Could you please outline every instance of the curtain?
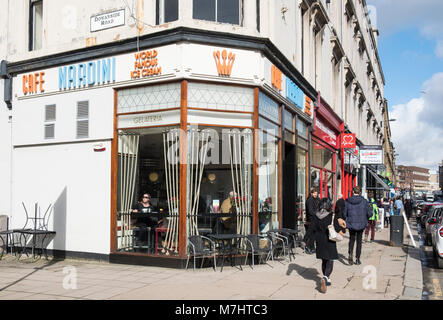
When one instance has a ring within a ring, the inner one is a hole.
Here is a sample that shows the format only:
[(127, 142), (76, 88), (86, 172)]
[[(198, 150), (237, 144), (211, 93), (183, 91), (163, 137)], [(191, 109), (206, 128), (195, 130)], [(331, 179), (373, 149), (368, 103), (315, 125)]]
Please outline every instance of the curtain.
[(130, 133), (119, 133), (118, 140), (119, 178), (118, 191), (120, 200), (118, 213), (121, 219), (121, 231), (120, 242), (118, 242), (118, 249), (122, 250), (126, 250), (130, 248), (132, 239), (131, 222), (130, 212), (132, 203), (133, 203), (136, 178), (139, 146), (139, 135)]
[(251, 177), (252, 179), (252, 132), (250, 129), (246, 129), (241, 132), (237, 130), (230, 130), (228, 135), (232, 182), (236, 206), (237, 226), (237, 234), (248, 235), (251, 230), (251, 218), (252, 212), (251, 208), (252, 202)]
[(166, 184), (167, 198), (169, 210), (168, 226), (166, 231), (165, 244), (162, 253), (170, 254), (170, 252), (178, 253), (179, 209), (179, 157), (180, 135), (179, 129), (173, 129), (163, 133), (164, 153), (164, 159), (166, 178)]

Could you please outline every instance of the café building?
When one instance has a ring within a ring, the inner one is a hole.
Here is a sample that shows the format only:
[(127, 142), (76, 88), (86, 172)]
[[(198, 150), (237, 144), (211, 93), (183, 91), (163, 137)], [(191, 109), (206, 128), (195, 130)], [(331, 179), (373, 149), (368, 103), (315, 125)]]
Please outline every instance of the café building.
[[(329, 194), (334, 186), (336, 142), (326, 137), (336, 137), (335, 127), (325, 123), (328, 108), (320, 105), (312, 141), (310, 136), (317, 93), (285, 57), (266, 39), (247, 37), (233, 39), (231, 34), (182, 29), (165, 31), (161, 36), (151, 35), (67, 53), (7, 64), (7, 69), (12, 78), (12, 202), (11, 227), (22, 227), (25, 218), (22, 202), (29, 208), (37, 201), (41, 207), (53, 204), (49, 228), (58, 232), (47, 248), (55, 255), (103, 259), (113, 262), (150, 264), (181, 267), (187, 256), (187, 240), (190, 235), (229, 232), (242, 234), (263, 233), (273, 228), (297, 226), (303, 215), (309, 183), (311, 161), (319, 177), (312, 181), (320, 184), (323, 193)], [(152, 208), (147, 216), (137, 216), (132, 210), (145, 193), (150, 195)], [(146, 227), (152, 221), (146, 241), (139, 241), (140, 226)], [(315, 156), (310, 159), (311, 142)], [(144, 219), (149, 222), (144, 225), (137, 222)]]

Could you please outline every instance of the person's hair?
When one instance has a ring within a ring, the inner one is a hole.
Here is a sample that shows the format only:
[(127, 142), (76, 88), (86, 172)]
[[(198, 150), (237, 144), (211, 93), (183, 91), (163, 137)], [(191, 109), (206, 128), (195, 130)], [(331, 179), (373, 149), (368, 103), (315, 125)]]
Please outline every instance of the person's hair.
[(315, 192), (319, 193), (319, 191), (317, 187), (312, 187), (310, 191), (310, 194), (313, 194)]
[(356, 186), (352, 188), (352, 190), (353, 194), (357, 194), (360, 195), (361, 193), (361, 188), (358, 186)]
[(320, 210), (323, 209), (329, 212), (330, 212), (332, 208), (332, 204), (328, 197), (324, 198), (323, 198), (320, 200), (319, 207)]
[(144, 197), (144, 195), (147, 195), (149, 199), (151, 199), (151, 195), (149, 193), (145, 192), (143, 194), (142, 192), (141, 199), (142, 201)]

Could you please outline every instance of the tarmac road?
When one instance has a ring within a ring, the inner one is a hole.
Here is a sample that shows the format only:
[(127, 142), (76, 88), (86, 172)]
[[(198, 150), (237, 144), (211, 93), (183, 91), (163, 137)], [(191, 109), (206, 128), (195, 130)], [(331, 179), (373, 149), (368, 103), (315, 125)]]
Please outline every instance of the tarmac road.
[(432, 246), (424, 246), (424, 236), (419, 225), (419, 233), (421, 253), (421, 258), (423, 274), (423, 300), (443, 300), (443, 269), (439, 269), (437, 265), (436, 259), (434, 256)]

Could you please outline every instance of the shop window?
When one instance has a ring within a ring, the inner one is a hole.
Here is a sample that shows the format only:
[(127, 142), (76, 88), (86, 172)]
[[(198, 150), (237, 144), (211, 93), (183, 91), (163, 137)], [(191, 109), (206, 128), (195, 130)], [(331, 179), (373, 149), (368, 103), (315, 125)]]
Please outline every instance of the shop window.
[(238, 25), (241, 25), (241, 12), (242, 0), (193, 0), (193, 18), (196, 19), (226, 23)]
[(284, 117), (283, 115), (284, 121), (284, 128), (290, 130), (292, 132), (294, 132), (293, 117), (292, 112), (291, 114), (288, 110), (284, 109)]
[(41, 49), (42, 45), (42, 36), (43, 32), (42, 28), (43, 14), (43, 0), (30, 0), (29, 13), (29, 51), (37, 50)]
[(280, 123), (279, 110), (279, 104), (273, 100), (268, 96), (260, 91), (259, 96), (259, 112), (260, 114), (277, 123)]
[(126, 89), (118, 91), (118, 98), (117, 113), (125, 113), (143, 111), (167, 109), (168, 108), (180, 108), (180, 83), (171, 83), (169, 84), (165, 84), (141, 87)]
[(195, 108), (238, 111), (253, 112), (253, 89), (249, 88), (215, 84), (195, 83), (192, 82), (188, 84), (188, 106)]
[(296, 123), (296, 128), (299, 136), (303, 137), (303, 138), (307, 139), (308, 135), (307, 127), (308, 127), (306, 123), (301, 120), (297, 118)]
[(177, 0), (156, 0), (156, 23), (157, 25), (174, 21), (178, 20), (179, 12), (179, 1)]
[(56, 111), (56, 106), (57, 105), (54, 104), (50, 105), (46, 105), (45, 108), (45, 115), (44, 134), (44, 138), (47, 139), (51, 139), (55, 138), (55, 131)]
[(259, 136), (258, 172), (259, 188), (259, 233), (265, 233), (271, 229), (279, 227), (278, 214), (278, 186), (279, 182), (278, 173), (278, 139), (270, 135), (260, 131)]
[(89, 101), (79, 101), (77, 104), (77, 122), (76, 137), (79, 138), (88, 138), (89, 136)]

